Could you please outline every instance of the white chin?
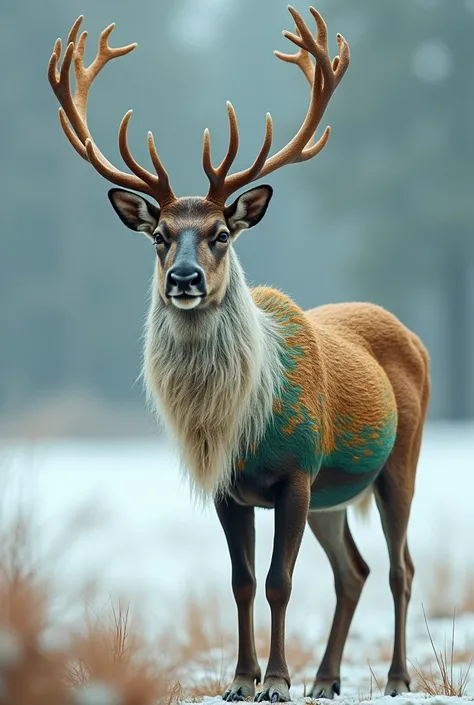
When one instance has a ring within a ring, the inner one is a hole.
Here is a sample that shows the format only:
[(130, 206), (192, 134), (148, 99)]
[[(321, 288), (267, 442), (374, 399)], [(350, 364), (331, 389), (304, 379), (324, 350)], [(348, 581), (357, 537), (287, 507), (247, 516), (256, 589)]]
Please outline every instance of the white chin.
[(171, 299), (174, 306), (180, 309), (186, 310), (190, 310), (196, 308), (200, 303), (203, 297), (197, 296), (196, 297), (184, 299), (180, 297), (172, 297)]

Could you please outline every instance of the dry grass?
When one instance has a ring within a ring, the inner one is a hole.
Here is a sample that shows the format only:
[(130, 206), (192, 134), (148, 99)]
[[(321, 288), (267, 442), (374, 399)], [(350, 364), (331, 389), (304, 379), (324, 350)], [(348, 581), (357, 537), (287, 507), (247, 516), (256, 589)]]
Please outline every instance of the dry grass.
[[(56, 546), (40, 564), (33, 559), (32, 536), (36, 529), (29, 520), (18, 519), (0, 531), (0, 701), (11, 705), (80, 705), (86, 702), (102, 703), (119, 701), (125, 705), (170, 705), (185, 696), (194, 699), (223, 692), (230, 676), (228, 669), (234, 658), (233, 637), (221, 627), (218, 617), (217, 596), (210, 594), (201, 599), (190, 597), (171, 625), (163, 625), (152, 642), (145, 642), (141, 635), (146, 632), (138, 621), (132, 622), (129, 604), (111, 601), (98, 612), (86, 601), (83, 619), (67, 625), (63, 613), (57, 610), (57, 592), (54, 586), (40, 576), (53, 574), (61, 555), (61, 546)], [(75, 521), (75, 528), (80, 532), (82, 527)]]
[(109, 625), (99, 619), (87, 621), (82, 633), (61, 633), (57, 625), (51, 625), (48, 618), (49, 596), (46, 589), (31, 576), (22, 574), (7, 575), (3, 573), (0, 584), (0, 666), (1, 684), (9, 705), (81, 705), (94, 696), (97, 703), (107, 702), (106, 697), (116, 693), (125, 705), (154, 705), (167, 700), (171, 691), (171, 673), (158, 668), (159, 661), (142, 642), (137, 633), (131, 630), (128, 619), (128, 609), (120, 605), (112, 608), (113, 617)]
[(429, 617), (438, 619), (445, 618), (451, 618), (453, 606), (455, 604), (458, 615), (469, 614), (474, 614), (474, 571), (471, 570), (464, 578), (462, 591), (459, 590), (460, 580), (459, 574), (447, 560), (443, 560), (438, 562), (434, 567), (432, 576), (430, 576), (430, 587), (428, 592), (427, 609)]
[(159, 662), (151, 646), (142, 640), (139, 627), (133, 627), (130, 622), (129, 606), (111, 604), (109, 619), (106, 623), (99, 615), (87, 616), (83, 633), (77, 636), (74, 641), (71, 657), (68, 661), (65, 679), (68, 685), (73, 688), (82, 688), (91, 683), (106, 683), (111, 685), (116, 691), (120, 692), (125, 703), (155, 703), (167, 696), (173, 684), (172, 679), (173, 673), (159, 666)]
[(461, 604), (461, 612), (464, 613), (474, 614), (474, 572), (472, 569), (468, 574), (465, 581), (465, 585), (464, 592)]
[(383, 663), (390, 663), (392, 658), (393, 652), (393, 643), (390, 641), (385, 641), (380, 643), (376, 646), (377, 660)]
[[(21, 517), (5, 523), (0, 533), (0, 702), (10, 705), (80, 705), (92, 702), (99, 705), (111, 702), (114, 692), (124, 705), (154, 705), (171, 702), (174, 671), (159, 652), (168, 653), (165, 633), (154, 646), (144, 643), (139, 626), (132, 626), (128, 606), (111, 602), (107, 618), (98, 615), (88, 606), (82, 624), (68, 624), (64, 610), (58, 609), (58, 594), (52, 579), (46, 576), (55, 574), (62, 551), (67, 549), (74, 537), (74, 532), (84, 532), (83, 517), (75, 520), (62, 535), (61, 540), (40, 562), (34, 557), (33, 538), (37, 528), (32, 520)], [(159, 667), (164, 661), (167, 668)]]
[(205, 695), (222, 695), (231, 675), (231, 670), (235, 657), (234, 636), (223, 626), (220, 616), (224, 612), (219, 607), (219, 596), (211, 592), (202, 598), (190, 595), (181, 609), (179, 624), (175, 624), (174, 633), (168, 651), (173, 653), (172, 669), (180, 683), (183, 696), (190, 700), (200, 699)]
[[(231, 680), (236, 654), (236, 633), (223, 627), (219, 615), (225, 612), (219, 608), (218, 596), (210, 593), (203, 598), (190, 597), (170, 625), (163, 626), (153, 641), (147, 642), (141, 637), (145, 632), (139, 620), (132, 620), (129, 605), (121, 601), (117, 603), (111, 599), (105, 607), (98, 611), (85, 601), (83, 618), (68, 625), (55, 610), (54, 588), (38, 576), (49, 570), (38, 571), (32, 556), (27, 522), (20, 521), (8, 529), (8, 535), (0, 536), (4, 550), (0, 556), (0, 684), (4, 689), (9, 705), (82, 705), (87, 702), (108, 703), (114, 696), (124, 705), (172, 705), (183, 699), (198, 701), (204, 696), (220, 695)], [(297, 676), (315, 667), (314, 651), (296, 636), (289, 636), (287, 643), (288, 661), (293, 674)], [(268, 655), (268, 628), (257, 630), (259, 656), (263, 661)]]
[(422, 668), (420, 665), (416, 666), (412, 665), (415, 671), (418, 682), (418, 688), (428, 695), (433, 696), (438, 695), (462, 697), (465, 693), (470, 680), (470, 672), (472, 661), (472, 657), (466, 669), (461, 667), (457, 668), (455, 654), (455, 614), (453, 615), (451, 639), (449, 647), (446, 641), (443, 650), (438, 650), (435, 645), (428, 622), (424, 608), (423, 609), (425, 624), (438, 671), (434, 673), (432, 667), (428, 670)]
[[(104, 705), (114, 699), (126, 705), (175, 705), (184, 699), (198, 701), (204, 696), (220, 695), (230, 682), (235, 664), (237, 641), (234, 620), (229, 631), (220, 617), (225, 614), (218, 595), (211, 592), (202, 597), (191, 596), (174, 610), (171, 624), (161, 625), (152, 641), (142, 638), (147, 631), (138, 618), (132, 619), (129, 603), (111, 600), (100, 610), (93, 609), (90, 600), (81, 602), (84, 612), (82, 619), (68, 624), (58, 606), (58, 592), (49, 576), (55, 573), (61, 558), (78, 534), (82, 537), (91, 517), (83, 515), (62, 533), (61, 542), (39, 563), (34, 559), (31, 536), (37, 530), (32, 521), (21, 518), (0, 530), (0, 703), (12, 705)], [(415, 668), (420, 689), (429, 695), (464, 695), (469, 679), (470, 665), (463, 672), (455, 665), (470, 656), (454, 650), (454, 619), (450, 648), (436, 649), (425, 614), (425, 622), (437, 669), (421, 667)], [(288, 635), (286, 646), (288, 664), (294, 680), (312, 679), (317, 666), (316, 645), (309, 645), (297, 635)], [(257, 653), (263, 667), (269, 651), (269, 627), (258, 626), (256, 631)], [(453, 575), (446, 564), (437, 567), (436, 595), (449, 593)], [(474, 575), (468, 582), (462, 611), (474, 611)], [(371, 677), (369, 699), (381, 692), (381, 687), (369, 664)], [(446, 616), (446, 609), (432, 604), (430, 610)], [(73, 603), (82, 592), (79, 585)]]
[(455, 583), (452, 568), (448, 561), (440, 561), (434, 566), (433, 574), (430, 578), (430, 588), (428, 594), (428, 613), (430, 617), (435, 619), (448, 618), (452, 615), (452, 607), (454, 603), (454, 593)]

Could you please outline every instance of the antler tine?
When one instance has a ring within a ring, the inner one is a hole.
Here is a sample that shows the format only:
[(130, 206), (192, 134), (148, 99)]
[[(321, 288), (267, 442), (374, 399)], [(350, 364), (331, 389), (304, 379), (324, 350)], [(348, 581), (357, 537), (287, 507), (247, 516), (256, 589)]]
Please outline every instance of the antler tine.
[(66, 47), (71, 43), (76, 44), (77, 35), (83, 20), (85, 16), (81, 15), (75, 20), (68, 34), (66, 42)]
[(313, 81), (315, 66), (308, 51), (300, 48), (298, 52), (294, 54), (289, 54), (274, 50), (274, 56), (287, 63), (298, 65), (303, 72), (308, 82), (312, 85)]
[[(274, 55), (281, 60), (285, 62), (297, 65), (302, 71), (311, 87), (315, 78), (315, 71), (318, 73), (317, 78), (319, 90), (321, 89), (323, 80), (323, 75), (319, 66), (312, 61), (309, 51), (301, 47), (295, 54), (288, 54), (275, 50)], [(305, 149), (311, 147), (315, 138), (315, 134), (313, 134), (306, 145)], [(300, 37), (298, 26), (296, 27), (296, 31)]]
[[(222, 201), (239, 188), (259, 178), (266, 176), (284, 165), (305, 161), (313, 157), (323, 149), (329, 138), (330, 130), (327, 126), (320, 139), (313, 145), (316, 131), (333, 93), (346, 71), (350, 61), (349, 45), (341, 35), (337, 35), (339, 54), (334, 60), (330, 59), (326, 24), (320, 13), (313, 7), (309, 7), (316, 24), (316, 35), (312, 33), (301, 15), (293, 7), (289, 6), (289, 11), (295, 23), (296, 33), (286, 31), (282, 34), (299, 48), (297, 54), (287, 54), (276, 51), (275, 55), (281, 60), (298, 65), (311, 85), (311, 99), (305, 118), (299, 130), (289, 143), (268, 159), (272, 138), (272, 127), (271, 118), (267, 115), (267, 128), (264, 144), (254, 164), (247, 170), (226, 177), (223, 183), (219, 185), (218, 199)], [(211, 182), (210, 193), (215, 197), (215, 191), (211, 177), (215, 172), (209, 172), (204, 165)], [(209, 155), (210, 146), (208, 136), (205, 140), (205, 153)]]
[(66, 114), (61, 106), (59, 109), (59, 117), (61, 126), (68, 139), (78, 154), (86, 161), (88, 161), (87, 151), (84, 144), (80, 140), (76, 135), (70, 124), (67, 119)]
[(273, 121), (270, 113), (266, 113), (266, 119), (265, 134), (262, 146), (256, 158), (251, 166), (244, 171), (242, 171), (227, 178), (213, 198), (212, 187), (206, 197), (211, 200), (216, 200), (219, 202), (225, 202), (230, 195), (247, 184), (258, 178), (266, 161), (272, 145), (273, 137)]
[(119, 151), (125, 163), (136, 176), (146, 181), (151, 177), (154, 185), (158, 185), (158, 178), (152, 175), (143, 167), (137, 162), (131, 153), (128, 143), (128, 125), (133, 112), (133, 110), (129, 110), (125, 114), (120, 124), (118, 138)]
[[(61, 66), (59, 66), (62, 46), (59, 38), (55, 43), (48, 67), (48, 76), (50, 84), (61, 106), (59, 113), (60, 123), (69, 141), (80, 156), (91, 163), (99, 173), (114, 184), (148, 194), (161, 203), (174, 201), (176, 197), (170, 187), (167, 173), (159, 160), (160, 168), (157, 176), (140, 166), (132, 156), (127, 143), (127, 130), (131, 112), (126, 113), (119, 127), (119, 147), (122, 157), (133, 174), (127, 174), (117, 169), (102, 153), (94, 142), (87, 124), (87, 105), (90, 87), (98, 74), (111, 59), (126, 55), (136, 48), (136, 43), (116, 48), (109, 47), (108, 40), (115, 26), (111, 24), (100, 33), (97, 54), (87, 69), (84, 65), (84, 55), (87, 36), (86, 30), (77, 38), (84, 17), (80, 15), (73, 25), (68, 35), (66, 48)], [(71, 90), (70, 69), (73, 61), (76, 86), (73, 97)]]
[(159, 156), (156, 148), (153, 135), (151, 131), (149, 131), (147, 137), (150, 156), (155, 169), (158, 175), (158, 183), (157, 187), (159, 196), (158, 201), (161, 206), (165, 205), (174, 201), (176, 198), (169, 184), (169, 177)]
[(309, 51), (319, 62), (324, 74), (330, 77), (331, 62), (329, 56), (329, 51), (327, 41), (327, 27), (325, 22), (320, 13), (310, 6), (310, 11), (316, 21), (317, 33), (316, 39), (312, 34), (303, 18), (297, 10), (290, 6), (289, 11), (292, 16), (298, 31), (297, 35), (290, 32), (284, 31), (283, 35), (289, 39), (301, 49)]
[(229, 127), (229, 142), (227, 152), (221, 163), (217, 168), (213, 167), (211, 156), (211, 142), (209, 130), (206, 127), (203, 140), (203, 168), (210, 182), (210, 189), (208, 195), (209, 200), (218, 199), (220, 191), (224, 186), (226, 177), (235, 159), (238, 152), (239, 142), (239, 134), (237, 116), (232, 104), (228, 101), (226, 105), (228, 113)]
[(121, 122), (119, 130), (119, 150), (122, 157), (127, 165), (134, 174), (146, 182), (151, 178), (154, 191), (158, 197), (158, 202), (162, 206), (176, 199), (169, 183), (169, 177), (158, 155), (152, 133), (148, 131), (148, 144), (150, 156), (155, 169), (157, 173), (157, 177), (151, 174), (137, 162), (131, 153), (128, 143), (128, 127), (133, 111), (129, 110), (124, 116)]

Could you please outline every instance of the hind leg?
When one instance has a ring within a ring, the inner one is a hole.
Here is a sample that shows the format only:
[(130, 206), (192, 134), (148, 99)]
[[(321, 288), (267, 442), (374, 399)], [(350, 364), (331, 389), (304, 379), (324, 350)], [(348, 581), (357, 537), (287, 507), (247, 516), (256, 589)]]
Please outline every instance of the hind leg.
[(407, 543), (407, 528), (413, 491), (412, 482), (405, 486), (402, 475), (396, 475), (396, 469), (393, 464), (394, 472), (388, 466), (384, 469), (375, 484), (375, 495), (388, 548), (390, 564), (389, 581), (394, 603), (395, 630), (392, 662), (389, 671), (385, 694), (394, 696), (410, 690), (410, 677), (407, 670), (406, 655), (406, 623), (408, 606), (411, 594), (411, 588), (414, 570)]
[(346, 509), (330, 512), (309, 512), (308, 524), (327, 555), (333, 570), (337, 600), (335, 613), (326, 650), (319, 668), (312, 688), (309, 695), (314, 698), (333, 698), (335, 693), (340, 695), (340, 668), (343, 651), (351, 622), (365, 582), (369, 573), (369, 568), (361, 556), (353, 540), (348, 524)]
[(407, 544), (407, 530), (414, 490), (417, 467), (430, 392), (428, 355), (424, 351), (415, 364), (415, 358), (411, 359), (410, 371), (403, 372), (399, 366), (385, 367), (396, 397), (398, 412), (397, 436), (393, 450), (384, 468), (374, 483), (374, 492), (387, 544), (390, 564), (389, 580), (394, 604), (394, 641), (392, 661), (385, 693), (394, 696), (409, 690), (410, 682), (406, 660), (406, 625), (408, 605), (410, 601), (414, 567)]
[(395, 630), (392, 662), (389, 671), (386, 693), (395, 696), (410, 689), (410, 677), (407, 670), (406, 655), (406, 624), (408, 607), (414, 574), (414, 567), (407, 543), (407, 530), (414, 490), (416, 470), (419, 456), (423, 424), (419, 423), (414, 432), (409, 422), (411, 418), (405, 414), (400, 414), (397, 440), (389, 460), (374, 484), (374, 492), (388, 548), (390, 564), (389, 580), (394, 604)]

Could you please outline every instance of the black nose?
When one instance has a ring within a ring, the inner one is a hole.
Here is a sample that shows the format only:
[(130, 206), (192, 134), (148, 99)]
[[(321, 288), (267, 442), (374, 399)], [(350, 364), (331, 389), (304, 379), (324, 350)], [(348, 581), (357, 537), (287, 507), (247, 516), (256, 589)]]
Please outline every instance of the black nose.
[(197, 265), (192, 265), (188, 266), (182, 265), (175, 265), (168, 271), (167, 278), (167, 293), (169, 293), (176, 287), (180, 293), (185, 293), (192, 288), (198, 289), (203, 295), (205, 287), (204, 285), (205, 279), (203, 270)]
[(169, 276), (174, 283), (179, 287), (183, 289), (186, 289), (191, 286), (198, 286), (201, 280), (201, 273), (197, 271), (192, 271), (188, 273), (179, 273), (175, 271), (171, 271)]

